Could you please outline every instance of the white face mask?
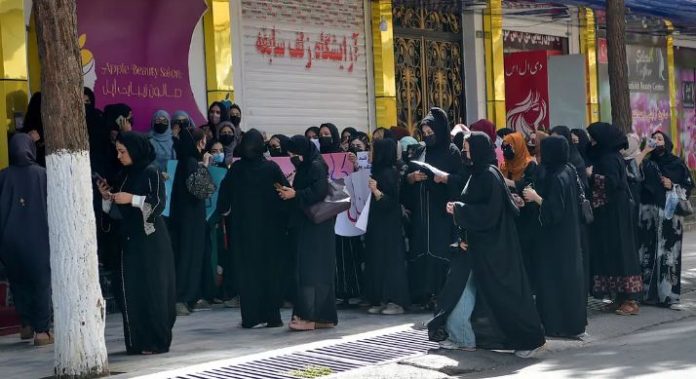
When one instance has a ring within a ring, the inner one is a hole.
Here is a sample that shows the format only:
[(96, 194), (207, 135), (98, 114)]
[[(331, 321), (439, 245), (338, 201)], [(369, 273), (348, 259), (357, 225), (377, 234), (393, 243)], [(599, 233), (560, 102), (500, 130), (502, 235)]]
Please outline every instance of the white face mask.
[(501, 148), (503, 141), (503, 139), (499, 137), (497, 137), (495, 143), (495, 144), (497, 148)]

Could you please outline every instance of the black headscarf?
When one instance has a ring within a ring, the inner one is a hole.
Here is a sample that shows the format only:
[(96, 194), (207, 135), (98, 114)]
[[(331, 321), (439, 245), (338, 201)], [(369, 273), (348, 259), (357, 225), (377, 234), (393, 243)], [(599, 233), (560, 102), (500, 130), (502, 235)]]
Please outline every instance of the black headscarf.
[(349, 140), (352, 140), (353, 136), (358, 133), (356, 129), (351, 127), (347, 127), (346, 129), (345, 127), (341, 133), (341, 138), (343, 138), (343, 136), (345, 133), (349, 133), (350, 137), (349, 136)]
[(121, 103), (107, 105), (104, 109), (104, 115), (105, 119), (106, 127), (110, 130), (120, 131), (120, 125), (118, 125), (117, 120), (120, 116), (126, 118), (133, 111), (128, 105)]
[(9, 148), (9, 162), (11, 166), (24, 167), (36, 164), (36, 145), (29, 135), (22, 133), (17, 133), (10, 139)]
[(242, 160), (255, 161), (260, 161), (264, 160), (264, 153), (266, 150), (263, 134), (256, 129), (248, 130), (241, 139), (240, 146)]
[(299, 166), (306, 166), (311, 165), (311, 162), (320, 154), (316, 147), (314, 143), (312, 142), (306, 137), (302, 135), (295, 135), (288, 141), (287, 146), (287, 151), (294, 154), (302, 156), (303, 158), (302, 164)]
[(282, 134), (276, 134), (271, 137), (271, 140), (275, 138), (279, 140), (280, 144), (280, 149), (281, 149), (280, 153), (276, 153), (275, 156), (273, 152), (270, 152), (272, 157), (277, 157), (288, 156), (287, 150), (287, 146), (290, 139), (290, 138)]
[(396, 166), (397, 160), (397, 145), (395, 141), (391, 139), (383, 139), (375, 142), (373, 148), (372, 170), (376, 172), (385, 168), (391, 168)]
[(621, 130), (607, 123), (596, 122), (590, 125), (587, 130), (590, 136), (597, 142), (592, 148), (595, 154), (603, 154), (617, 152), (628, 147), (628, 140)]
[(218, 125), (212, 124), (209, 114), (213, 107), (217, 106), (220, 110), (220, 121), (218, 124), (223, 122), (225, 121), (229, 121), (229, 110), (226, 105), (222, 102), (217, 101), (212, 103), (208, 109), (208, 113), (207, 118), (208, 121), (207, 126), (211, 127), (211, 131), (212, 129), (214, 133), (215, 131), (215, 127)]
[(515, 132), (513, 130), (509, 128), (501, 128), (496, 131), (497, 138), (498, 137), (502, 139), (506, 136)]
[(542, 158), (541, 165), (544, 166), (548, 173), (552, 173), (555, 172), (566, 165), (569, 161), (569, 143), (565, 137), (557, 135), (553, 135), (544, 139), (541, 144), (541, 156)]
[(482, 132), (471, 132), (470, 136), (467, 140), (469, 144), (469, 151), (472, 163), (471, 169), (472, 173), (480, 173), (488, 169), (488, 168), (496, 159), (496, 155), (492, 144), (488, 135)]
[(321, 153), (324, 154), (332, 153), (336, 153), (341, 151), (340, 142), (341, 144), (341, 137), (339, 133), (338, 129), (335, 124), (329, 123), (325, 123), (320, 125), (320, 130), (323, 128), (328, 128), (330, 131), (332, 140), (330, 145), (326, 146), (321, 146)]
[(571, 131), (568, 127), (564, 126), (557, 126), (551, 129), (551, 133), (565, 138), (569, 145), (569, 162), (572, 163), (577, 170), (585, 165), (584, 159), (578, 150), (577, 146), (573, 144)]
[(125, 146), (132, 160), (132, 165), (124, 167), (125, 170), (130, 172), (141, 171), (153, 162), (156, 158), (155, 151), (147, 136), (143, 134), (135, 132), (123, 132), (117, 137), (117, 141)]
[(180, 132), (180, 146), (177, 152), (180, 161), (191, 157), (200, 162), (202, 159), (202, 153), (198, 150), (197, 145), (205, 136), (205, 132), (199, 128), (186, 128)]
[(426, 147), (426, 151), (439, 150), (444, 150), (449, 148), (450, 142), (449, 127), (448, 116), (441, 108), (433, 107), (420, 123), (419, 128), (422, 131), (423, 126), (428, 126), (433, 130), (436, 140), (435, 145)]
[(27, 133), (31, 131), (37, 131), (42, 140), (44, 137), (44, 130), (42, 121), (41, 112), (42, 97), (41, 92), (35, 92), (31, 97), (27, 108), (27, 112), (25, 116), (22, 132)]
[(96, 100), (94, 92), (90, 88), (86, 87), (84, 87), (83, 91), (84, 95), (88, 97), (89, 101), (89, 104), (86, 104), (86, 108), (88, 111), (96, 108)]
[(320, 128), (315, 126), (311, 126), (305, 131), (304, 136), (308, 138), (309, 138), (308, 135), (309, 132), (314, 132), (318, 139), (318, 137), (320, 134)]
[[(590, 146), (590, 142), (589, 137), (587, 133), (584, 129), (572, 129), (570, 133), (578, 138), (578, 142), (575, 146), (585, 162), (588, 163), (589, 161), (588, 150)], [(571, 141), (572, 144), (572, 138)]]
[(653, 139), (658, 134), (662, 135), (665, 141), (664, 148), (664, 152), (659, 155), (655, 152), (650, 153), (650, 160), (654, 161), (658, 166), (662, 170), (668, 165), (674, 162), (679, 159), (677, 156), (672, 153), (674, 145), (670, 137), (664, 133), (660, 131), (655, 131), (651, 136)]

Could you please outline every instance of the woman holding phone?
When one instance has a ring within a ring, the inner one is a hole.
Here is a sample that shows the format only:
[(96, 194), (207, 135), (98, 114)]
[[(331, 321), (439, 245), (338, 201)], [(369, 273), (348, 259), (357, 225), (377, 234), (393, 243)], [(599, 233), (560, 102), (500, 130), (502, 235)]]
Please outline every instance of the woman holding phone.
[(164, 181), (160, 171), (154, 162), (156, 152), (145, 135), (126, 131), (118, 136), (116, 147), (123, 169), (112, 187), (103, 179), (97, 179), (104, 212), (113, 214), (116, 210), (121, 220), (120, 234), (122, 250), (120, 266), (121, 293), (120, 298), (124, 324), (124, 331), (127, 354), (147, 354), (168, 353), (172, 338), (172, 329), (176, 319), (174, 265), (169, 236), (165, 223), (161, 215), (166, 203)]

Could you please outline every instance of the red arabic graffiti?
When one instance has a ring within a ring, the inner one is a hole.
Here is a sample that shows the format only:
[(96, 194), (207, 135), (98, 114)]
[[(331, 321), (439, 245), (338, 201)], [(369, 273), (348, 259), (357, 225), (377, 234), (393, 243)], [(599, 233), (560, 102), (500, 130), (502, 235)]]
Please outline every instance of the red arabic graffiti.
[(278, 33), (274, 26), (270, 31), (270, 34), (266, 28), (261, 29), (258, 33), (256, 41), (256, 52), (264, 56), (268, 56), (269, 64), (272, 64), (274, 58), (282, 58), (288, 56), (292, 59), (307, 59), (305, 69), (311, 69), (314, 60), (324, 60), (328, 61), (339, 62), (339, 70), (345, 70), (350, 73), (352, 73), (359, 56), (359, 48), (358, 43), (359, 33), (352, 33), (350, 37), (344, 36), (342, 38), (335, 35), (322, 32), (318, 35), (318, 40), (312, 44), (304, 32), (296, 32), (295, 35), (294, 45), (277, 37)]

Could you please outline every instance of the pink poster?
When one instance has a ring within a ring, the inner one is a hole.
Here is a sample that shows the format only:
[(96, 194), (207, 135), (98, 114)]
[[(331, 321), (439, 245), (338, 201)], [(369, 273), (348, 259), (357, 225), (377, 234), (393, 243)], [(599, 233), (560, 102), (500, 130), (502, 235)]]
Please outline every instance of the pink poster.
[(195, 101), (189, 77), (189, 51), (195, 27), (206, 10), (205, 0), (177, 0), (175, 7), (169, 0), (121, 0), (117, 1), (103, 0), (77, 0), (78, 27), (85, 85), (94, 90), (98, 107), (103, 108), (106, 104), (125, 103), (134, 110), (134, 128), (141, 131), (149, 129), (151, 117), (156, 110), (163, 109), (171, 113), (181, 109), (188, 112), (198, 126), (204, 122), (205, 118)]
[[(354, 165), (347, 157), (347, 153), (336, 153), (332, 154), (324, 154), (322, 155), (329, 168), (329, 177), (333, 180), (342, 179), (351, 174), (354, 170)], [(295, 169), (291, 162), (289, 157), (274, 157), (270, 159), (278, 164), (288, 180), (291, 182), (294, 177)]]
[(696, 114), (695, 93), (696, 71), (690, 69), (682, 69), (678, 70), (677, 104), (680, 110), (680, 114), (678, 118), (678, 129), (681, 135), (681, 143), (683, 156), (689, 168), (693, 170), (696, 169)]

